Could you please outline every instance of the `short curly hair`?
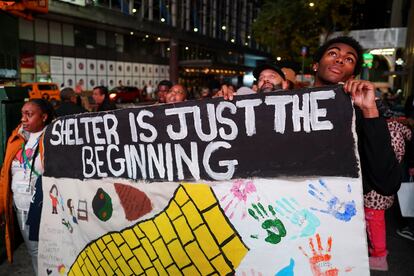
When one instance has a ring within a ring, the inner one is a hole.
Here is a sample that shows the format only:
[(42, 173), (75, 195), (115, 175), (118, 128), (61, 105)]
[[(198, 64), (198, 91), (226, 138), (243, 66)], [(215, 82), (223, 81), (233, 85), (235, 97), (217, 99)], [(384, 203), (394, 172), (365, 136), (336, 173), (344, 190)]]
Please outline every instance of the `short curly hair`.
[(159, 82), (158, 87), (162, 86), (166, 86), (170, 89), (173, 85), (171, 81), (167, 80), (163, 80)]
[(44, 99), (43, 99), (35, 98), (37, 99), (32, 99), (27, 103), (30, 103), (34, 104), (40, 108), (40, 109), (43, 114), (47, 114), (47, 118), (45, 122), (44, 121), (44, 125), (47, 125), (51, 123), (55, 117), (55, 112), (53, 107), (51, 103), (48, 101)]
[(338, 43), (342, 43), (347, 45), (351, 47), (356, 51), (357, 55), (357, 59), (353, 74), (356, 76), (361, 72), (362, 65), (363, 61), (363, 49), (360, 43), (352, 37), (348, 36), (340, 36), (329, 40), (323, 44), (323, 45), (318, 48), (313, 57), (313, 61), (315, 62), (319, 62), (326, 51), (332, 44)]

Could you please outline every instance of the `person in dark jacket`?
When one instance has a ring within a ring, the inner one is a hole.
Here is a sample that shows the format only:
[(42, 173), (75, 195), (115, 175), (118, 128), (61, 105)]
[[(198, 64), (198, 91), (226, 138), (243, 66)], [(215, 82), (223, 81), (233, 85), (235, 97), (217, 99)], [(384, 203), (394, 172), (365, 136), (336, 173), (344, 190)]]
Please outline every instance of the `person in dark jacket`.
[(82, 107), (78, 105), (77, 104), (77, 96), (75, 92), (72, 88), (65, 88), (60, 91), (61, 101), (62, 101), (60, 105), (56, 110), (55, 112), (57, 117), (74, 114), (83, 113), (87, 111)]
[(114, 103), (110, 101), (109, 96), (108, 89), (104, 86), (98, 86), (93, 88), (93, 92), (92, 96), (94, 100), (97, 105), (97, 107), (96, 111), (106, 111), (113, 110), (117, 108), (115, 104)]
[[(369, 81), (353, 79), (360, 73), (363, 60), (362, 56), (363, 52), (361, 45), (351, 37), (344, 36), (329, 40), (318, 49), (314, 57), (315, 87), (344, 83), (344, 91), (350, 95), (353, 100), (356, 116), (356, 130), (358, 138), (358, 149), (360, 157), (364, 195), (365, 200), (374, 194), (385, 196), (391, 196), (398, 191), (401, 182), (401, 170), (392, 147), (390, 135), (385, 119), (380, 116), (375, 100), (375, 85)], [(370, 243), (369, 251), (371, 255), (369, 259), (371, 269), (380, 270), (388, 270), (385, 231), (385, 225), (384, 210), (370, 206), (365, 205), (366, 220), (368, 236)]]
[[(368, 81), (354, 79), (361, 71), (363, 59), (363, 51), (361, 45), (351, 37), (343, 36), (328, 41), (321, 46), (314, 55), (314, 63), (315, 79), (314, 86), (318, 87), (343, 83), (343, 90), (350, 95), (354, 103), (356, 118), (356, 131), (358, 138), (358, 150), (360, 158), (364, 197), (372, 192), (385, 196), (391, 196), (397, 192), (401, 183), (401, 169), (392, 147), (390, 135), (385, 119), (379, 116), (379, 112), (375, 100), (375, 85)], [(388, 267), (386, 258), (387, 254), (385, 243), (385, 228), (383, 211), (382, 215), (366, 216), (367, 228), (370, 240), (377, 244), (370, 244), (370, 267), (385, 271)], [(222, 89), (224, 99), (233, 100), (233, 94), (227, 89)], [(372, 240), (372, 234), (377, 235)], [(380, 247), (376, 241), (380, 241)]]
[(401, 170), (392, 148), (390, 136), (385, 119), (380, 117), (379, 113), (375, 100), (375, 88), (374, 84), (368, 81), (354, 79), (360, 72), (362, 64), (362, 48), (358, 42), (352, 38), (344, 36), (333, 39), (328, 41), (318, 49), (314, 57), (315, 87), (336, 84), (344, 81), (344, 90), (352, 97), (356, 111), (356, 129), (358, 137), (358, 147), (361, 160), (361, 165), (364, 190), (364, 194), (374, 190), (383, 195), (393, 195), (399, 190), (401, 175)]

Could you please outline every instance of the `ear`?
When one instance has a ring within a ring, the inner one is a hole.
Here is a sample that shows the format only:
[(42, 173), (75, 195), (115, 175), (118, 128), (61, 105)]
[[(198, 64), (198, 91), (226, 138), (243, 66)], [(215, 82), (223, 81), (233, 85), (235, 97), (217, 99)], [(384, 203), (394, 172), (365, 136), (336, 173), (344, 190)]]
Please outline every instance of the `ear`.
[(287, 80), (283, 80), (282, 83), (282, 88), (283, 90), (287, 90), (289, 88), (289, 84)]
[(44, 113), (42, 116), (42, 120), (44, 124), (48, 118), (48, 114)]
[(312, 67), (312, 68), (314, 72), (318, 71), (319, 65), (318, 63), (314, 63)]

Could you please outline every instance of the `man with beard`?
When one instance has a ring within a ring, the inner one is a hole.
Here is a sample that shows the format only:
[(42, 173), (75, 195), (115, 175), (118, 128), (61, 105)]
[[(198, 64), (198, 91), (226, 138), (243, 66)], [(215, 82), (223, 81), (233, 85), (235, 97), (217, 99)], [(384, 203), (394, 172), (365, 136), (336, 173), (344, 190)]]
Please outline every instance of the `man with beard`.
[(288, 83), (286, 79), (285, 75), (281, 69), (275, 65), (270, 63), (266, 63), (258, 66), (253, 70), (253, 75), (258, 82), (258, 89), (257, 93), (268, 92), (279, 90), (284, 90), (288, 88)]
[[(286, 79), (285, 75), (281, 69), (274, 64), (270, 63), (266, 63), (256, 67), (253, 71), (253, 75), (257, 81), (257, 89), (256, 93), (262, 93), (288, 89), (289, 85)], [(227, 85), (222, 85), (220, 90), (216, 93), (220, 97), (224, 97), (225, 100), (232, 100), (234, 95), (237, 95), (237, 93)], [(244, 92), (240, 95), (250, 94)]]

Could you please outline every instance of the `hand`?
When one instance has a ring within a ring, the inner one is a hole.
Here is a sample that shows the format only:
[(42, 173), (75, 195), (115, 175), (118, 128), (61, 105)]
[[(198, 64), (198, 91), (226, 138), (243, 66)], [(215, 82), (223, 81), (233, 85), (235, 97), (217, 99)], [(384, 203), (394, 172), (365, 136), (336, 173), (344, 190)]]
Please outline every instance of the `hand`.
[(331, 257), (332, 237), (328, 237), (327, 243), (327, 247), (325, 250), (322, 246), (320, 235), (316, 233), (317, 251), (312, 238), (309, 238), (309, 244), (312, 254), (310, 257), (301, 246), (299, 248), (302, 252), (308, 259), (311, 267), (312, 274), (315, 276), (335, 276), (339, 274), (339, 269), (335, 267), (331, 264)]
[(290, 239), (295, 239), (301, 237), (306, 237), (315, 235), (316, 230), (320, 225), (320, 221), (313, 213), (306, 209), (300, 206), (296, 199), (292, 198), (290, 200), (286, 198), (281, 199), (276, 201), (276, 205), (275, 209), (279, 217), (284, 217), (290, 221), (295, 227), (296, 225), (295, 234)]
[[(339, 220), (346, 221), (351, 221), (352, 217), (356, 215), (356, 205), (354, 200), (350, 201), (344, 201), (340, 199), (336, 196), (332, 194), (327, 185), (321, 180), (319, 180), (320, 187), (319, 189), (312, 184), (307, 185), (309, 188), (308, 193), (318, 200), (326, 205), (326, 209), (319, 209), (311, 207), (311, 210), (318, 211), (332, 216)], [(348, 193), (351, 194), (351, 188), (348, 184)]]
[[(241, 215), (241, 219), (245, 218), (247, 214), (246, 209), (246, 205), (248, 197), (253, 196), (256, 192), (256, 188), (253, 181), (246, 180), (235, 180), (232, 187), (220, 200), (221, 204), (224, 206), (224, 210), (227, 215), (231, 220), (233, 218), (236, 212), (241, 210), (242, 214)], [(258, 202), (259, 198), (256, 194), (256, 201), (257, 199)]]
[(233, 90), (231, 89), (226, 85), (222, 85), (220, 90), (222, 95), (225, 101), (226, 100), (231, 100), (229, 101), (233, 100), (233, 98), (235, 94)]
[(260, 202), (256, 204), (252, 204), (252, 208), (248, 209), (249, 214), (256, 220), (261, 223), (262, 229), (266, 231), (267, 235), (265, 241), (272, 244), (276, 244), (280, 242), (282, 238), (286, 236), (286, 230), (284, 225), (281, 220), (278, 219), (274, 210), (272, 206), (268, 205), (268, 211), (266, 211), (264, 207)]
[(375, 88), (374, 84), (368, 81), (351, 79), (345, 82), (344, 87), (345, 92), (350, 94), (353, 100), (355, 105), (359, 107), (362, 111), (364, 118), (374, 118), (379, 117), (379, 112), (376, 105), (375, 100)]

